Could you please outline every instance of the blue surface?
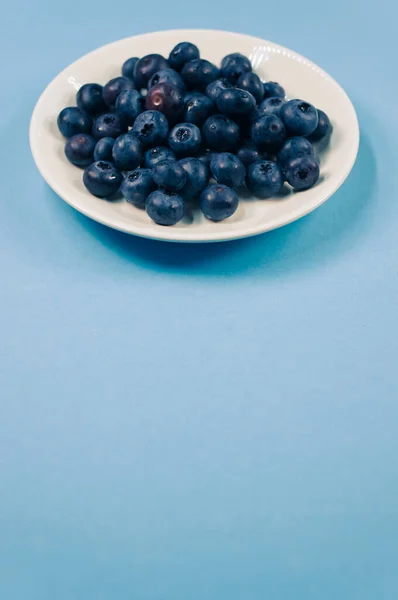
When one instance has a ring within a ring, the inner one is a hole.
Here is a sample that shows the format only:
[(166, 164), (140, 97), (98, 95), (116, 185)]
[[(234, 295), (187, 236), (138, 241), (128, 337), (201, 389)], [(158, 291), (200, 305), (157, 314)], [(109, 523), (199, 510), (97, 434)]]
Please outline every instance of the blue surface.
[[(0, 45), (2, 68), (1, 112), (0, 293), (0, 598), (6, 600), (332, 600), (396, 600), (398, 584), (398, 387), (396, 371), (398, 344), (398, 280), (397, 77), (392, 41), (397, 36), (392, 1), (376, 4), (365, 10), (362, 0), (305, 3), (289, 0), (269, 6), (259, 0), (227, 10), (210, 0), (201, 0), (200, 10), (179, 0), (171, 4), (154, 0), (147, 8), (122, 0), (112, 7), (105, 1), (14, 0), (2, 8)], [(121, 235), (89, 221), (57, 198), (37, 173), (28, 145), (28, 122), (39, 93), (60, 69), (91, 49), (127, 35), (158, 29), (196, 26), (236, 30), (275, 40), (315, 60), (340, 81), (356, 104), (363, 136), (357, 165), (343, 188), (318, 211), (297, 223), (261, 237), (230, 244), (188, 247), (160, 244)]]

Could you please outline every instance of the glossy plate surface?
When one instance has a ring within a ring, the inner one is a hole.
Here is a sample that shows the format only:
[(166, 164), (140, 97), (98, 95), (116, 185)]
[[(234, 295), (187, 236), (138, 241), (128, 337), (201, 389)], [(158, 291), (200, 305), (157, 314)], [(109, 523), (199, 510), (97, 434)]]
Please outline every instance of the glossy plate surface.
[[(322, 69), (298, 54), (271, 42), (240, 34), (207, 30), (175, 30), (142, 35), (121, 40), (93, 51), (75, 62), (59, 74), (44, 91), (33, 112), (30, 131), (30, 140), (33, 156), (43, 177), (57, 194), (77, 210), (100, 223), (125, 232), (159, 240), (191, 242), (222, 241), (255, 235), (287, 224), (307, 214), (325, 202), (342, 184), (354, 165), (359, 145), (359, 129), (355, 110), (345, 91)], [(57, 127), (57, 117), (62, 108), (75, 104), (76, 92), (82, 84), (89, 82), (105, 83), (110, 79), (120, 74), (121, 65), (127, 58), (157, 52), (167, 57), (174, 44), (187, 39), (200, 47), (201, 56), (219, 65), (224, 55), (233, 52), (240, 52), (250, 58), (254, 70), (263, 80), (278, 81), (286, 90), (288, 97), (307, 100), (328, 114), (333, 124), (333, 134), (326, 148), (319, 148), (321, 160), (321, 179), (315, 188), (298, 194), (290, 193), (281, 198), (263, 200), (243, 198), (235, 215), (221, 223), (210, 222), (196, 209), (174, 227), (162, 227), (153, 223), (144, 211), (133, 206), (124, 201), (110, 202), (98, 199), (89, 194), (82, 183), (82, 171), (69, 163), (64, 155), (64, 141)]]

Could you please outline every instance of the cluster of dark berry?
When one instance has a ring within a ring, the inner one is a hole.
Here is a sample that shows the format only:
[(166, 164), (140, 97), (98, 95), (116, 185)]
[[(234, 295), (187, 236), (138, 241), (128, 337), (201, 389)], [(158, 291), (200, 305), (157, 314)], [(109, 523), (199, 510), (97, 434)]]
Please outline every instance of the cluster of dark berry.
[(113, 200), (119, 191), (128, 202), (145, 207), (149, 216), (160, 225), (173, 225), (183, 218), (186, 202), (198, 197), (203, 214), (211, 220), (220, 221), (232, 215), (238, 209), (238, 189), (245, 186), (258, 198), (269, 198), (278, 194), (286, 181), (297, 191), (308, 189), (319, 180), (319, 165), (314, 156), (313, 142), (327, 136), (331, 127), (327, 115), (304, 100), (286, 100), (283, 88), (275, 82), (263, 83), (253, 71), (249, 59), (238, 53), (230, 54), (222, 60), (220, 68), (200, 57), (199, 49), (193, 43), (181, 42), (171, 52), (167, 60), (159, 54), (129, 59), (123, 64), (121, 76), (111, 80), (104, 87), (95, 83), (84, 84), (77, 93), (77, 106), (65, 108), (58, 117), (59, 130), (66, 137), (65, 154), (74, 165), (85, 168), (83, 181), (87, 189), (97, 197)]

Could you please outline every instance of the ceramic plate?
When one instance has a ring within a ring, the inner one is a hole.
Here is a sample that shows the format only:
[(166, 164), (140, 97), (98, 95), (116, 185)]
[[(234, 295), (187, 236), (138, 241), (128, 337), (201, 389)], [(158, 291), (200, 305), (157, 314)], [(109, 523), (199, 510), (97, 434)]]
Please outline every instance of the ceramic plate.
[[(46, 88), (35, 107), (31, 121), (30, 138), (32, 153), (42, 176), (57, 194), (77, 210), (100, 223), (127, 233), (160, 240), (187, 242), (223, 241), (255, 235), (287, 224), (309, 213), (326, 201), (343, 183), (354, 165), (359, 145), (359, 129), (355, 110), (348, 96), (335, 80), (313, 63), (295, 52), (268, 41), (240, 34), (207, 30), (178, 30), (152, 33), (124, 39), (98, 49), (84, 56), (62, 71)], [(152, 222), (144, 211), (123, 201), (111, 202), (98, 199), (89, 194), (82, 183), (82, 171), (69, 163), (64, 155), (64, 140), (57, 128), (57, 115), (65, 106), (74, 105), (76, 93), (81, 85), (88, 82), (106, 83), (111, 78), (119, 75), (122, 63), (131, 56), (141, 56), (155, 52), (167, 56), (175, 44), (186, 40), (191, 41), (199, 47), (201, 56), (219, 65), (223, 56), (234, 51), (249, 56), (254, 70), (264, 81), (278, 81), (286, 90), (288, 97), (307, 100), (328, 114), (333, 124), (333, 134), (326, 148), (317, 148), (321, 161), (321, 179), (314, 188), (300, 193), (289, 193), (281, 198), (263, 200), (243, 198), (236, 213), (230, 218), (220, 223), (210, 222), (196, 209), (174, 227), (161, 227)]]

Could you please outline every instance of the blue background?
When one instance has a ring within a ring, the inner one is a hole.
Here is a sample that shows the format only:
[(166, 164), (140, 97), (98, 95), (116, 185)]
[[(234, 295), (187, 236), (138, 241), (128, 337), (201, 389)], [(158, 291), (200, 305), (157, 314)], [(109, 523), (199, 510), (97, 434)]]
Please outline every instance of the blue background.
[[(213, 0), (135, 3), (95, 1), (14, 0), (2, 8), (0, 45), (2, 88), (0, 97), (1, 173), (0, 232), (0, 597), (9, 600), (261, 600), (395, 600), (398, 596), (398, 431), (397, 336), (398, 280), (397, 77), (392, 41), (397, 35), (392, 1), (377, 3), (365, 10), (362, 0), (260, 2), (234, 3), (228, 9)], [(317, 61), (346, 88), (358, 111), (362, 135), (358, 161), (346, 184), (327, 204), (299, 222), (260, 237), (228, 244), (201, 246), (169, 245), (125, 236), (89, 221), (58, 199), (37, 173), (28, 145), (29, 116), (42, 89), (63, 67), (95, 47), (129, 35), (176, 27), (208, 27), (239, 31), (274, 40)]]

